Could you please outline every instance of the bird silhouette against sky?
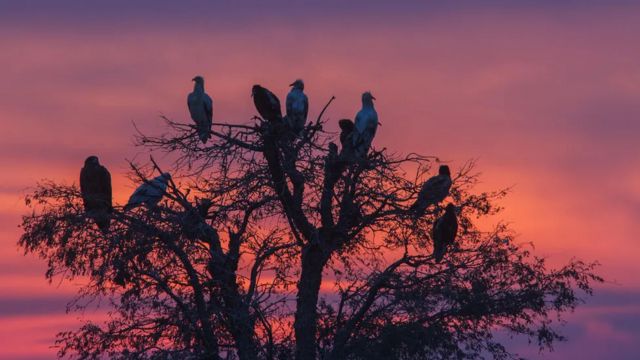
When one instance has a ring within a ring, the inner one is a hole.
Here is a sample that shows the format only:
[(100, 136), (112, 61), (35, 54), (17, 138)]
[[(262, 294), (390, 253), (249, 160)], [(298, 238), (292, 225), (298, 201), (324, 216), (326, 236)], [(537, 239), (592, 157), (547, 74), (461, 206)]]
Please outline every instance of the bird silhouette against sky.
[(126, 211), (127, 211), (144, 204), (151, 208), (155, 207), (166, 193), (167, 185), (171, 177), (169, 173), (164, 173), (151, 180), (140, 185), (134, 192), (129, 199), (124, 209)]
[(369, 91), (362, 94), (362, 109), (357, 114), (355, 118), (355, 132), (353, 138), (354, 150), (356, 155), (361, 158), (365, 158), (368, 152), (376, 132), (378, 125), (378, 116), (374, 106), (373, 101), (375, 98)]
[(103, 232), (107, 232), (110, 224), (110, 217), (109, 215), (112, 211), (112, 195), (111, 176), (108, 170), (100, 164), (97, 156), (89, 156), (85, 161), (84, 166), (81, 170), (80, 175), (80, 188), (85, 210), (88, 216), (92, 218)]
[(298, 79), (290, 85), (292, 88), (286, 99), (286, 114), (287, 124), (293, 133), (297, 135), (303, 130), (307, 119), (308, 111), (308, 98), (304, 92), (304, 82), (300, 79)]
[(435, 205), (443, 201), (448, 196), (452, 183), (449, 166), (445, 165), (441, 165), (439, 168), (439, 174), (428, 179), (423, 185), (414, 204), (411, 206), (411, 210), (414, 214), (416, 218), (423, 216), (427, 208), (431, 205)]
[(352, 120), (348, 119), (341, 119), (338, 123), (341, 130), (340, 137), (340, 142), (342, 146), (341, 152), (343, 156), (350, 157), (353, 153), (353, 138), (352, 138), (355, 126)]
[(187, 102), (191, 117), (196, 124), (198, 135), (201, 141), (205, 144), (211, 136), (212, 116), (212, 100), (209, 95), (205, 93), (204, 86), (204, 80), (202, 76), (197, 76), (192, 79), (194, 82), (194, 91), (188, 95)]
[(443, 259), (448, 247), (454, 243), (457, 234), (458, 224), (455, 206), (451, 203), (446, 206), (444, 214), (435, 221), (432, 232), (432, 236), (434, 247), (433, 257), (438, 264)]
[(263, 119), (272, 122), (281, 122), (282, 120), (281, 104), (277, 96), (267, 89), (259, 85), (254, 85), (252, 89), (252, 95), (256, 109)]

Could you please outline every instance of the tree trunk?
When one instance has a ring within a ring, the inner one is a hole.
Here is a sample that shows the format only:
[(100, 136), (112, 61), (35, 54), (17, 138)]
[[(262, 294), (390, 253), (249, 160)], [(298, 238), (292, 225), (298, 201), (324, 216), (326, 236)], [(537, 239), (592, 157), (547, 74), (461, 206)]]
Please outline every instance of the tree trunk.
[(301, 258), (301, 273), (298, 285), (297, 303), (294, 326), (296, 341), (296, 352), (295, 356), (296, 360), (315, 360), (316, 356), (317, 340), (316, 336), (317, 328), (317, 304), (322, 277), (322, 272), (327, 260), (326, 254), (316, 245), (308, 245), (303, 250)]
[(254, 360), (258, 358), (258, 345), (254, 335), (254, 323), (249, 308), (242, 299), (237, 283), (237, 279), (235, 271), (231, 270), (237, 267), (237, 265), (217, 264), (214, 262), (212, 265), (212, 276), (216, 279), (221, 282), (221, 293), (224, 303), (224, 311), (229, 330), (235, 342), (240, 360)]

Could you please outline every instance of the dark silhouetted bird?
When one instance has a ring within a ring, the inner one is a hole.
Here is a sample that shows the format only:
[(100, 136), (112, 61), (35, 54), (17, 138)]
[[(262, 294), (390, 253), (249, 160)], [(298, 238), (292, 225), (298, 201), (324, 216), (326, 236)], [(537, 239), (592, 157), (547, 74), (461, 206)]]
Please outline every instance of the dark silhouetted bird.
[(434, 245), (434, 251), (433, 255), (437, 263), (441, 261), (445, 254), (448, 247), (454, 243), (457, 234), (458, 224), (455, 206), (451, 203), (446, 206), (444, 215), (443, 215), (435, 221), (432, 232), (432, 236)]
[(199, 138), (204, 144), (211, 136), (212, 114), (212, 99), (205, 93), (204, 86), (204, 80), (202, 76), (197, 76), (192, 79), (195, 83), (193, 92), (188, 95), (187, 102), (191, 117), (196, 124)]
[(254, 85), (252, 89), (252, 95), (254, 102), (255, 106), (262, 118), (268, 121), (277, 122), (282, 121), (282, 115), (280, 102), (278, 98), (269, 90), (258, 85)]
[(441, 165), (439, 168), (439, 174), (428, 179), (423, 185), (419, 193), (415, 203), (411, 206), (411, 210), (416, 217), (421, 217), (429, 206), (437, 204), (444, 200), (448, 196), (450, 188), (452, 184), (449, 167), (446, 165)]
[(353, 140), (352, 138), (355, 126), (353, 122), (349, 119), (341, 119), (338, 123), (341, 130), (340, 136), (340, 140), (342, 147), (342, 152), (350, 152), (353, 148)]
[(298, 134), (303, 130), (307, 119), (308, 111), (308, 99), (304, 92), (304, 83), (300, 78), (290, 85), (292, 88), (286, 99), (286, 111), (287, 125), (289, 126), (293, 133)]
[(99, 228), (104, 232), (108, 231), (110, 223), (110, 217), (109, 215), (112, 211), (112, 196), (111, 177), (109, 172), (105, 167), (100, 164), (97, 156), (90, 156), (86, 159), (80, 174), (80, 186), (85, 210), (90, 217), (94, 219)]
[(213, 205), (213, 203), (211, 199), (203, 198), (205, 199), (198, 200), (197, 203), (197, 208), (199, 215), (203, 218), (201, 219), (206, 219), (208, 215), (209, 210)]
[(164, 173), (151, 180), (140, 185), (130, 197), (124, 209), (126, 211), (139, 206), (145, 204), (149, 207), (155, 207), (165, 194), (168, 182), (171, 178), (170, 173)]
[(355, 120), (355, 131), (353, 135), (353, 143), (356, 156), (363, 158), (366, 157), (376, 132), (378, 125), (378, 116), (373, 104), (373, 100), (376, 100), (369, 91), (362, 94), (362, 109), (357, 114)]

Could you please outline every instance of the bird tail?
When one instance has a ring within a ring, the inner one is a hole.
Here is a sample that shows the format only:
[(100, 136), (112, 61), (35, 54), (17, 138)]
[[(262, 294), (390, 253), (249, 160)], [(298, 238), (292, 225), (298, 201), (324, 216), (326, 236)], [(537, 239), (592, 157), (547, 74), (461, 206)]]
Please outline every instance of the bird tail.
[(434, 247), (434, 251), (433, 255), (436, 262), (436, 263), (440, 263), (442, 260), (444, 256), (445, 252), (443, 248), (439, 247), (435, 248)]
[(201, 132), (199, 135), (199, 137), (203, 144), (206, 144), (207, 141), (210, 137), (210, 135), (206, 133)]

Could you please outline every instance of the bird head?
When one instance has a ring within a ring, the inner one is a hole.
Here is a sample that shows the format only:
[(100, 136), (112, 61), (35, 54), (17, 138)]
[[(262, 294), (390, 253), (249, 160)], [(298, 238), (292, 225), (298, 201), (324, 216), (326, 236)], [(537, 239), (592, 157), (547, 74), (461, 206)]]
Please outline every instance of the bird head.
[(193, 81), (197, 84), (201, 84), (204, 85), (204, 79), (203, 77), (198, 75), (199, 76), (195, 76), (192, 80)]
[(263, 88), (260, 85), (256, 84), (257, 85), (253, 85), (252, 90), (252, 97), (254, 97), (255, 96), (257, 92), (258, 92)]
[(164, 181), (167, 182), (170, 180), (171, 180), (171, 175), (167, 172), (164, 173), (163, 172), (161, 176)]
[(367, 91), (362, 94), (362, 99), (363, 103), (367, 102), (371, 102), (372, 104), (372, 100), (376, 100), (376, 98), (370, 93), (372, 92)]
[(456, 211), (456, 207), (453, 203), (449, 203), (445, 208), (445, 213), (447, 213), (454, 214), (455, 216)]
[(85, 165), (95, 166), (99, 165), (99, 160), (97, 156), (88, 156), (85, 161)]
[(348, 119), (342, 119), (337, 123), (339, 123), (339, 127), (340, 127), (342, 131), (347, 131), (349, 132), (353, 130), (354, 128), (354, 124), (352, 120)]
[(439, 175), (446, 175), (450, 177), (451, 175), (449, 167), (446, 165), (441, 165), (439, 168)]
[(289, 85), (295, 89), (304, 90), (304, 83), (302, 79), (298, 79)]

